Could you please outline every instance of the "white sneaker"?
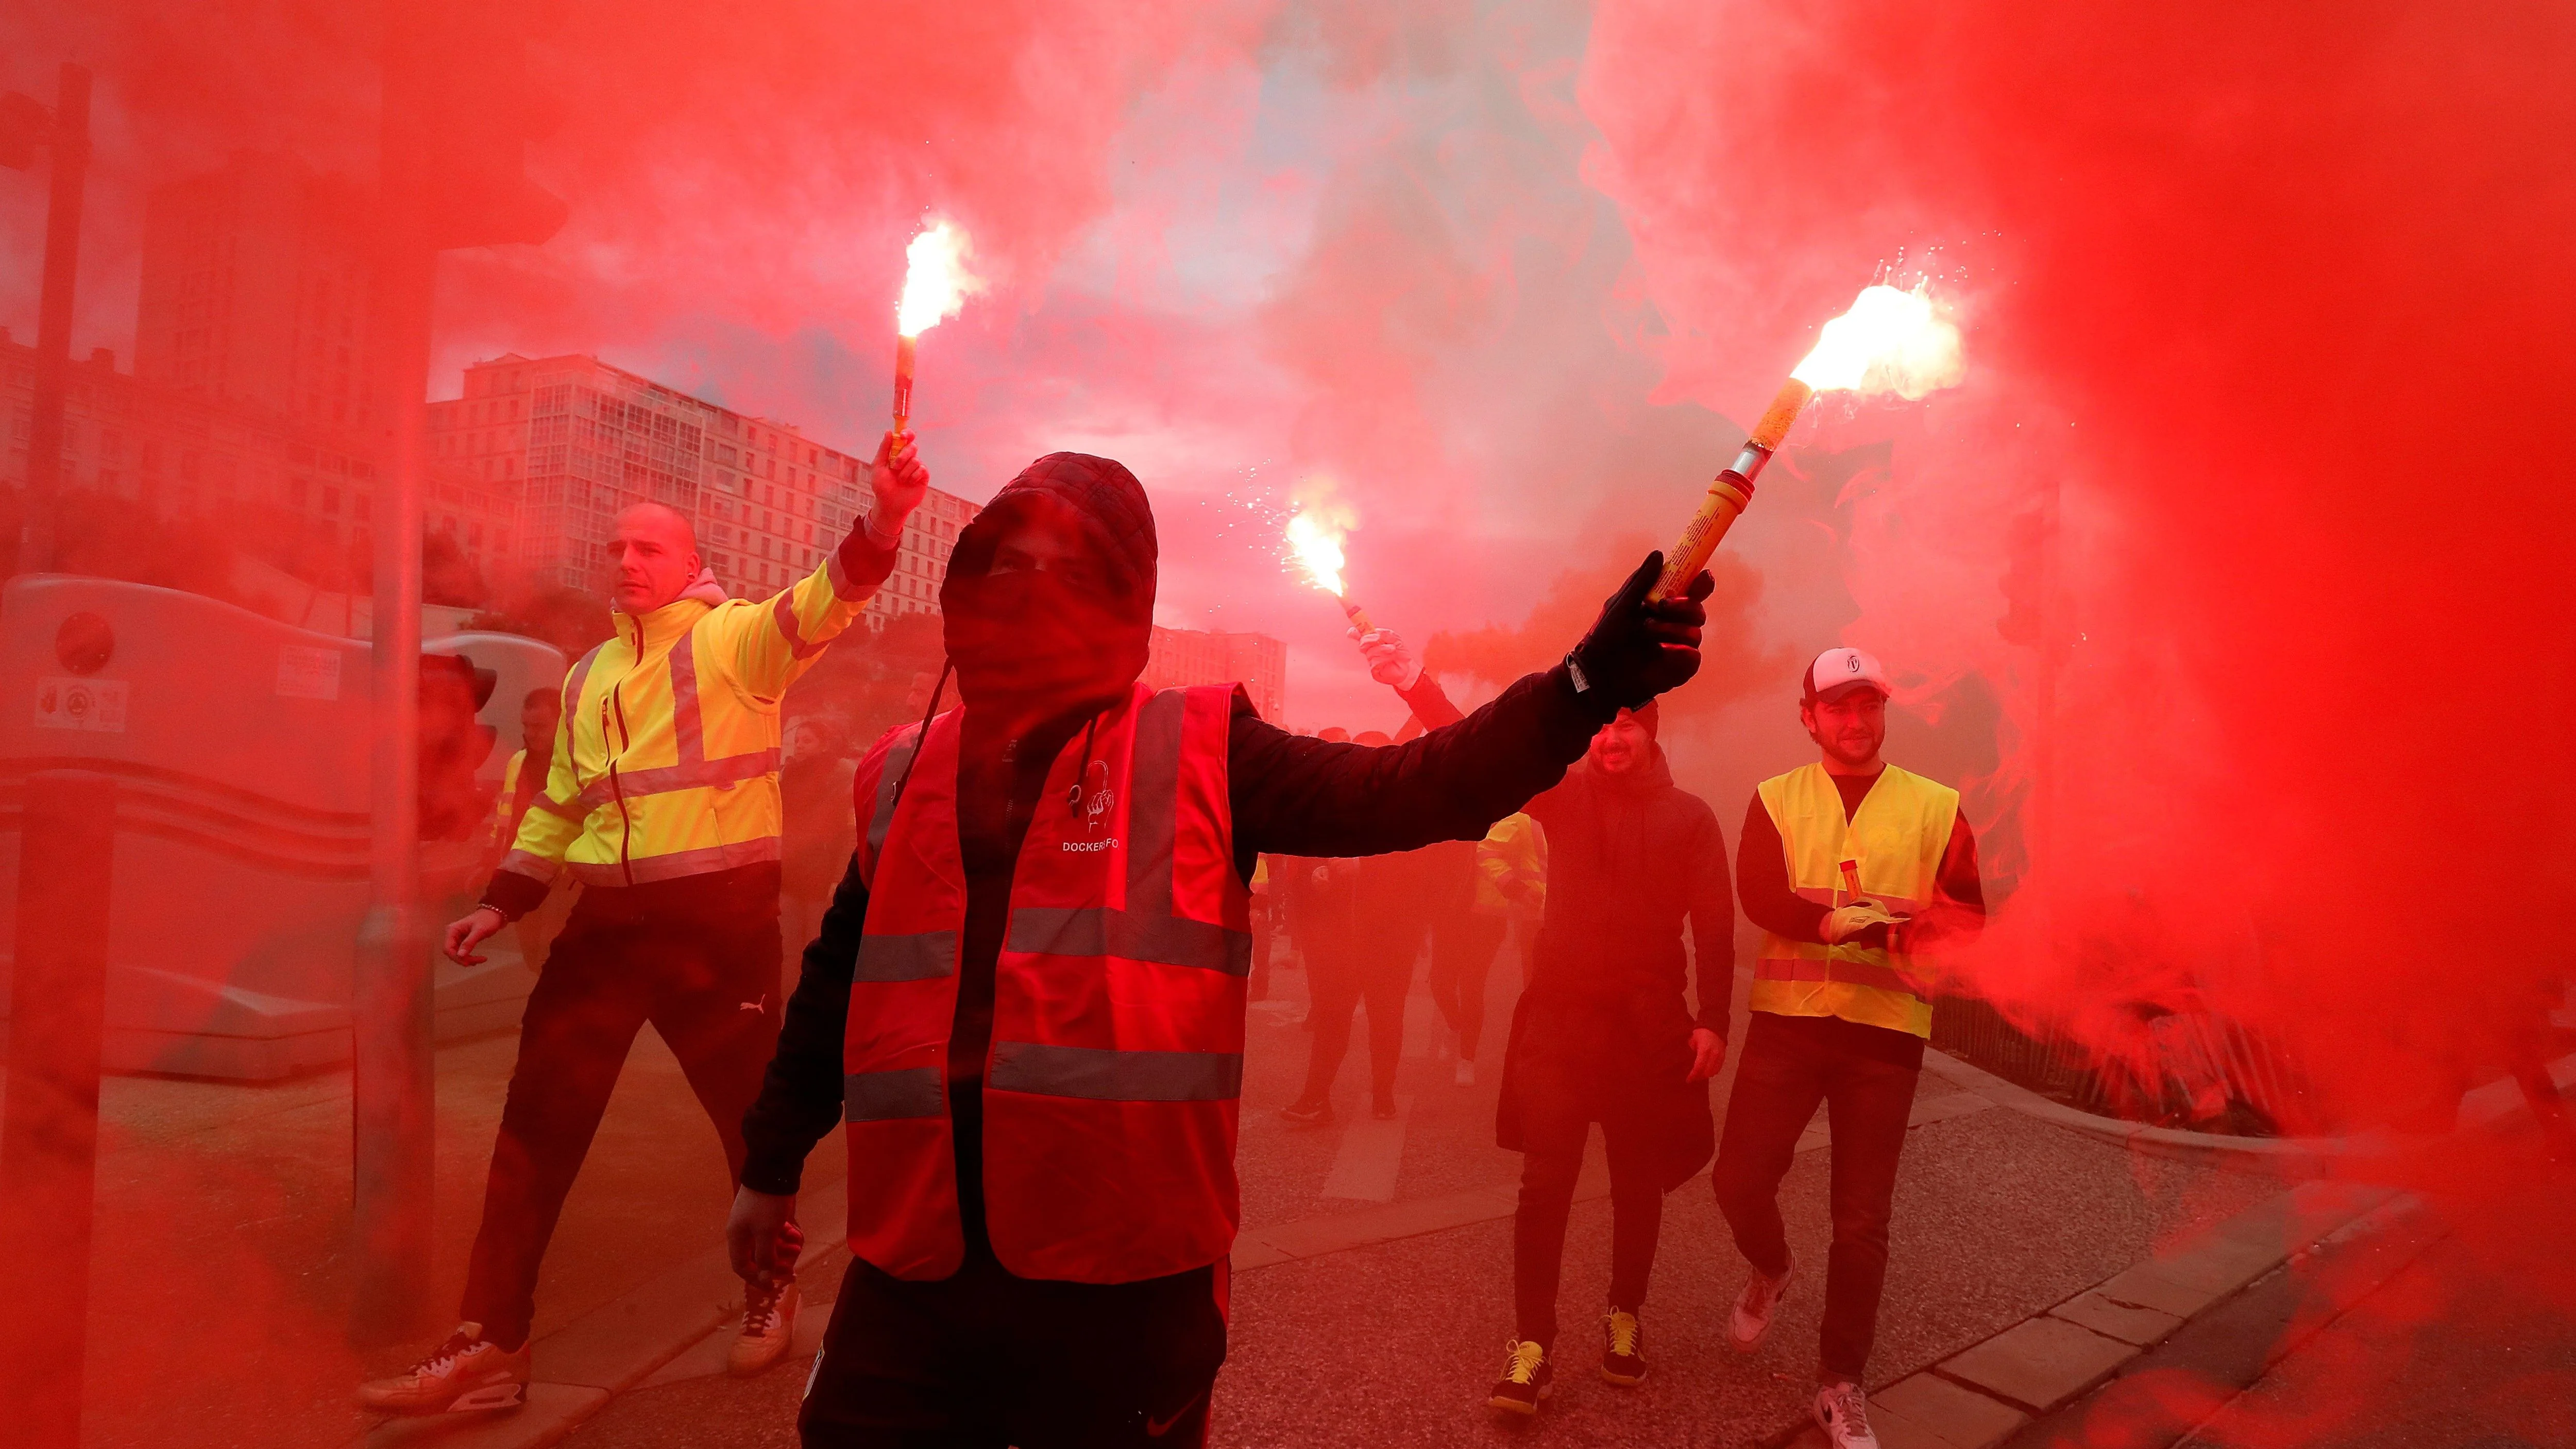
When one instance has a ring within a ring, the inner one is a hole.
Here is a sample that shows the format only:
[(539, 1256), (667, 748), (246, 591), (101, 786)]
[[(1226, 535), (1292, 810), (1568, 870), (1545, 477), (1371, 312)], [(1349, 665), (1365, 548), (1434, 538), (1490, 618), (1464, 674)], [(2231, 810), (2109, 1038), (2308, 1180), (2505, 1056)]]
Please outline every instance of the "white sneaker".
[(1476, 1080), (1475, 1062), (1471, 1059), (1462, 1057), (1456, 1064), (1455, 1073), (1455, 1085), (1463, 1089), (1474, 1087)]
[(1756, 1273), (1749, 1280), (1732, 1309), (1728, 1326), (1729, 1342), (1741, 1353), (1752, 1353), (1766, 1335), (1789, 1288), (1794, 1271), (1793, 1267), (1775, 1279)]
[(482, 1324), (467, 1321), (407, 1373), (363, 1383), (357, 1394), (362, 1407), (374, 1411), (407, 1414), (429, 1414), (517, 1408), (524, 1403), (532, 1359), (527, 1347), (508, 1352), (482, 1338)]
[(801, 1296), (792, 1280), (772, 1285), (746, 1283), (746, 1303), (742, 1326), (728, 1353), (728, 1371), (736, 1377), (747, 1377), (759, 1374), (780, 1361), (789, 1352)]
[(1881, 1449), (1868, 1423), (1864, 1393), (1857, 1384), (1839, 1382), (1821, 1387), (1813, 1403), (1813, 1414), (1832, 1449)]

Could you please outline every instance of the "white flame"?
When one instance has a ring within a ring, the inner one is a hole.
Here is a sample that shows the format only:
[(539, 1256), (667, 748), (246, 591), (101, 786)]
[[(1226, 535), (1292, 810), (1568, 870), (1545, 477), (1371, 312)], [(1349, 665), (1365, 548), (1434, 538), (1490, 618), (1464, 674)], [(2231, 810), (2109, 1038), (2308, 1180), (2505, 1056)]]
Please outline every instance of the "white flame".
[(939, 220), (914, 237), (907, 247), (907, 274), (898, 310), (898, 330), (903, 336), (915, 336), (960, 311), (966, 298), (985, 289), (986, 283), (967, 268), (972, 248), (968, 236), (952, 222)]
[(1938, 314), (1923, 284), (1907, 292), (1881, 283), (1864, 288), (1849, 311), (1825, 324), (1817, 344), (1791, 375), (1816, 391), (1851, 390), (1867, 393), (1891, 393), (1910, 400), (1958, 383), (1964, 372), (1960, 335), (1955, 324)]
[(1343, 544), (1350, 524), (1344, 511), (1332, 506), (1308, 505), (1289, 518), (1286, 527), (1287, 541), (1295, 561), (1318, 586), (1340, 597), (1344, 592), (1342, 573), (1346, 560)]

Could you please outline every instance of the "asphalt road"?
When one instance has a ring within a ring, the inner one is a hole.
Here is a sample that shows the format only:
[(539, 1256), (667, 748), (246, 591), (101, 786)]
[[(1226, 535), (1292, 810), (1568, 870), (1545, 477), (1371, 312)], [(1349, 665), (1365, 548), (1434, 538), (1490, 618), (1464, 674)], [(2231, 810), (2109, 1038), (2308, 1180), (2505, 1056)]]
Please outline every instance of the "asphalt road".
[[(1607, 1279), (1608, 1204), (1580, 1203), (1569, 1234), (1560, 1392), (1536, 1426), (1502, 1424), (1482, 1405), (1510, 1330), (1509, 1220), (1498, 1219), (1248, 1271), (1235, 1279), (1232, 1355), (1218, 1388), (1216, 1440), (1221, 1444), (1300, 1446), (1540, 1442), (1587, 1445), (1752, 1445), (1799, 1423), (1811, 1389), (1821, 1274), (1792, 1299), (1770, 1345), (1748, 1360), (1722, 1345), (1722, 1316), (1745, 1272), (1702, 1182), (1669, 1197), (1659, 1266), (1645, 1320), (1653, 1377), (1633, 1391), (1597, 1379), (1590, 1329)], [(2280, 1188), (2271, 1176), (2142, 1157), (1998, 1107), (1917, 1128), (1900, 1177), (1891, 1272), (1872, 1380), (1889, 1383), (2120, 1270), (2164, 1236), (2226, 1217)], [(1400, 1091), (1409, 1101), (1392, 1164), (1351, 1160), (1386, 1153), (1389, 1134), (1365, 1118), (1365, 1071), (1358, 1043), (1341, 1076), (1339, 1120), (1324, 1128), (1292, 1128), (1275, 1117), (1302, 1081), (1306, 1042), (1293, 1009), (1256, 1010), (1248, 1054), (1242, 1157), (1247, 1229), (1365, 1210), (1377, 1202), (1332, 1196), (1326, 1187), (1387, 1184), (1398, 1202), (1516, 1181), (1519, 1158), (1491, 1145), (1491, 1120), (1501, 1029), (1516, 982), (1506, 970), (1493, 982), (1496, 1020), (1479, 1087), (1459, 1091), (1435, 1049), (1428, 999), (1418, 994)], [(806, 1364), (795, 1359), (757, 1380), (698, 1379), (629, 1391), (574, 1433), (582, 1449), (789, 1444)], [(1828, 1151), (1802, 1153), (1782, 1193), (1795, 1251), (1822, 1268)], [(1293, 972), (1281, 978), (1292, 1009), (1303, 984)]]

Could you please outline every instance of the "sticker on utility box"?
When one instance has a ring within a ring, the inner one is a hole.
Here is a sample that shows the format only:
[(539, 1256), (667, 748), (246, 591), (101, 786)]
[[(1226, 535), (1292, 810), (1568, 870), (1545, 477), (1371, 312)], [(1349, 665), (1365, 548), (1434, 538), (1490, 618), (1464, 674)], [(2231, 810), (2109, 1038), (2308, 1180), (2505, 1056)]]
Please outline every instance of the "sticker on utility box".
[(307, 646), (288, 645), (281, 648), (277, 670), (275, 692), (278, 697), (332, 701), (340, 698), (342, 654), (337, 650)]
[(38, 681), (34, 723), (39, 727), (68, 730), (121, 733), (125, 732), (129, 687), (128, 681), (46, 676)]

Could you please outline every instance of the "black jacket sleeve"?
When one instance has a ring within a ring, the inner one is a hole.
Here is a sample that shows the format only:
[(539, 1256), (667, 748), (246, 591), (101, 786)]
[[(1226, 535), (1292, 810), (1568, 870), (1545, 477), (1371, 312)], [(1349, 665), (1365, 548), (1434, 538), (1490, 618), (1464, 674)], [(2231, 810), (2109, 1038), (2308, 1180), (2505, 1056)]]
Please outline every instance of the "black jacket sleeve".
[(1400, 689), (1396, 692), (1426, 729), (1436, 729), (1461, 720), (1466, 717), (1449, 698), (1433, 676), (1426, 670), (1418, 675), (1414, 684), (1408, 689)]
[(1236, 849), (1245, 871), (1257, 851), (1328, 857), (1355, 857), (1415, 849), (1436, 841), (1481, 839), (1491, 826), (1561, 779), (1568, 765), (1582, 756), (1599, 724), (1559, 667), (1522, 678), (1477, 712), (1399, 746), (1373, 747), (1296, 736), (1262, 721), (1238, 692), (1230, 742), (1230, 775)]
[(549, 884), (514, 871), (495, 871), (480, 902), (498, 909), (507, 920), (515, 921), (523, 917), (543, 903), (550, 889)]
[(1688, 906), (1697, 999), (1696, 1024), (1724, 1038), (1729, 1034), (1729, 1014), (1735, 963), (1733, 898), (1726, 859), (1725, 841), (1714, 813), (1701, 804), (1699, 810), (1704, 834), (1694, 853)]
[(798, 1190), (805, 1157), (842, 1117), (842, 1066), (846, 1016), (868, 897), (855, 854), (823, 918), (817, 938), (803, 949), (801, 979), (785, 1008), (779, 1040), (759, 1095), (742, 1122), (747, 1154), (740, 1184), (766, 1194), (792, 1194)]
[(1738, 845), (1737, 886), (1746, 917), (1757, 927), (1791, 940), (1824, 945), (1820, 929), (1827, 907), (1797, 896), (1789, 875), (1784, 843), (1758, 793), (1751, 800)]

